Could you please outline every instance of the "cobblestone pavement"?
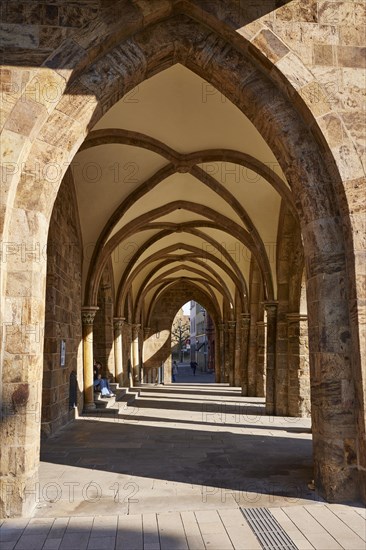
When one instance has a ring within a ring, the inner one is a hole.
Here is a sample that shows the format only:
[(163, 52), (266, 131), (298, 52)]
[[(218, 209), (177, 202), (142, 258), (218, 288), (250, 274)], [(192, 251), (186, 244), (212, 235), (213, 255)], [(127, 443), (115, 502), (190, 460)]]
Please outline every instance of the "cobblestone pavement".
[(258, 549), (263, 547), (239, 509), (268, 509), (299, 549), (366, 549), (365, 512), (362, 507), (325, 504), (308, 486), (312, 476), (312, 449), (309, 419), (264, 416), (263, 399), (241, 397), (239, 389), (222, 385), (177, 383), (165, 386), (143, 386), (134, 404), (116, 403), (111, 412), (102, 417), (82, 417), (60, 431), (42, 445), (39, 484), (26, 488), (35, 500), (36, 508), (34, 518), (5, 520), (0, 529), (0, 550), (87, 550), (118, 549), (171, 550), (184, 548), (197, 549)]

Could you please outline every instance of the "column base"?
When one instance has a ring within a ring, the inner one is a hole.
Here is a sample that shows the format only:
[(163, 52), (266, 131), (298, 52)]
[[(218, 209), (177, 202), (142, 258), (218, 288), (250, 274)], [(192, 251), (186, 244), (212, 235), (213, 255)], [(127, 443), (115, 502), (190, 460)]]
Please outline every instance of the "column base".
[(38, 470), (31, 476), (19, 476), (15, 478), (7, 476), (2, 476), (0, 479), (0, 487), (1, 491), (0, 498), (0, 518), (31, 517), (33, 514), (40, 497), (39, 493)]
[(84, 409), (85, 411), (90, 410), (95, 410), (96, 408), (96, 406), (94, 402), (92, 403), (88, 403), (84, 404)]

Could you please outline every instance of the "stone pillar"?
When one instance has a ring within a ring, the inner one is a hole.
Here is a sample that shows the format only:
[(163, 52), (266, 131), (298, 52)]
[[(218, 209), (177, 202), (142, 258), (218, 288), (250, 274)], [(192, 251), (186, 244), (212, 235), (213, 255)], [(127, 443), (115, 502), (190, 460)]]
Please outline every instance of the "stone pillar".
[(247, 396), (257, 396), (257, 370), (258, 356), (257, 339), (258, 329), (256, 319), (256, 315), (253, 320), (252, 317), (249, 329), (248, 340), (248, 353), (247, 380)]
[(153, 382), (153, 375), (151, 367), (145, 370), (145, 360), (144, 355), (145, 341), (148, 340), (152, 333), (152, 331), (151, 327), (146, 327), (146, 325), (143, 329), (142, 353), (142, 359), (141, 366), (142, 370), (141, 379), (142, 382)]
[(219, 327), (220, 351), (220, 382), (222, 383), (226, 383), (226, 375), (225, 368), (226, 362), (225, 364), (226, 346), (226, 336), (225, 324), (220, 322)]
[(242, 350), (243, 344), (242, 333), (242, 329), (240, 320), (240, 316), (241, 315), (237, 314), (236, 319), (235, 333), (234, 344), (234, 384), (237, 388), (242, 386), (243, 372), (243, 357)]
[(132, 375), (134, 383), (140, 383), (140, 378), (139, 343), (139, 335), (141, 324), (132, 324), (132, 343), (131, 348)]
[(83, 361), (84, 383), (84, 410), (95, 409), (94, 397), (93, 374), (93, 324), (96, 313), (99, 308), (95, 306), (91, 306), (89, 307), (83, 307), (81, 311), (82, 317), (83, 341)]
[(307, 315), (297, 313), (287, 314), (288, 328), (288, 361), (289, 383), (288, 391), (289, 415), (294, 416), (306, 417), (310, 416), (310, 382), (309, 359), (308, 330)]
[[(43, 354), (42, 314), (41, 301), (23, 299), (23, 304), (20, 300), (12, 300), (13, 323), (9, 312), (9, 322), (2, 325), (0, 331), (4, 354), (2, 367), (1, 408), (0, 436), (1, 440), (0, 465), (0, 517), (31, 516), (37, 503), (37, 491), (40, 442)], [(22, 279), (18, 278), (17, 283), (20, 287)], [(43, 273), (38, 275), (41, 282)], [(35, 282), (35, 274), (30, 272)], [(35, 309), (39, 304), (39, 311)], [(21, 322), (25, 325), (15, 324)]]
[(267, 315), (267, 329), (266, 356), (267, 360), (266, 377), (266, 414), (271, 415), (275, 414), (275, 379), (276, 357), (277, 310), (278, 303), (273, 301), (274, 302), (265, 302), (264, 305)]
[(230, 386), (235, 386), (235, 337), (236, 321), (228, 321), (227, 327), (228, 339), (227, 337), (228, 344), (227, 346), (226, 369), (228, 373), (229, 382)]
[(123, 385), (127, 387), (132, 387), (133, 385), (132, 383), (131, 385), (132, 377), (130, 374), (132, 370), (132, 363), (131, 359), (132, 355), (132, 331), (131, 324), (125, 321), (122, 330), (122, 352), (123, 374)]
[(104, 320), (105, 324), (104, 331), (105, 337), (105, 343), (106, 367), (111, 377), (115, 378), (115, 369), (114, 346), (114, 330), (113, 321), (114, 319), (113, 314), (114, 306), (112, 301), (109, 297), (105, 302), (104, 306), (105, 314)]
[(122, 338), (122, 331), (125, 318), (121, 317), (115, 317), (113, 321), (114, 329), (114, 347), (115, 369), (115, 380), (121, 387), (123, 384), (123, 356), (122, 345), (123, 347)]
[(276, 348), (276, 360), (275, 381), (274, 386), (275, 390), (274, 401), (274, 408), (277, 415), (287, 416), (289, 411), (288, 404), (288, 333), (288, 326), (284, 304), (280, 301), (277, 312)]
[(220, 384), (221, 380), (221, 370), (222, 348), (222, 335), (219, 326), (216, 326), (215, 329), (215, 382)]
[(262, 321), (257, 321), (256, 326), (256, 344), (255, 348), (257, 352), (256, 369), (256, 379), (255, 377), (256, 388), (255, 395), (258, 397), (265, 397), (266, 393), (266, 361), (267, 359), (266, 354), (267, 326), (266, 322)]
[(242, 358), (241, 363), (241, 386), (242, 390), (241, 392), (243, 396), (248, 396), (248, 358), (249, 342), (249, 338), (251, 315), (248, 313), (242, 313), (240, 316), (240, 338), (242, 343), (241, 348), (241, 354)]

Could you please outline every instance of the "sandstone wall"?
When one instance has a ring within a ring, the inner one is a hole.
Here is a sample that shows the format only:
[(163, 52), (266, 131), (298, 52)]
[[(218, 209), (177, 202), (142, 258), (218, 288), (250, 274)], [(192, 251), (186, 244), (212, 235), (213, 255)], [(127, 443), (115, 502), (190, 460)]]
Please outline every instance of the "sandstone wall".
[[(46, 303), (44, 343), (44, 365), (42, 395), (42, 434), (47, 437), (75, 416), (73, 393), (73, 375), (76, 374), (77, 384), (76, 398), (78, 410), (82, 411), (83, 401), (83, 378), (81, 338), (82, 334), (80, 310), (81, 306), (81, 279), (82, 247), (76, 201), (72, 179), (66, 175), (60, 188), (52, 214), (48, 239)], [(65, 366), (61, 365), (61, 341), (65, 342), (66, 351), (65, 358)]]

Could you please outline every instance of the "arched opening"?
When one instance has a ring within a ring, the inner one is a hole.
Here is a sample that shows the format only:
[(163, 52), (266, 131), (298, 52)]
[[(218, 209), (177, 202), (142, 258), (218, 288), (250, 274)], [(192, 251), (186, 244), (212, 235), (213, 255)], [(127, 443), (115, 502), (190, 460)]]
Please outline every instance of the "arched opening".
[[(6, 239), (14, 243), (21, 223), (27, 228), (26, 243), (45, 245), (54, 200), (61, 180), (62, 170), (53, 187), (43, 179), (37, 185), (31, 167), (38, 163), (43, 167), (55, 161), (70, 163), (88, 130), (114, 105), (144, 81), (179, 63), (204, 79), (241, 111), (268, 145), (265, 154), (278, 161), (280, 176), (256, 157), (249, 167), (268, 177), (267, 184), (277, 192), (277, 207), (291, 195), (290, 207), (298, 213), (304, 249), (307, 289), (315, 476), (316, 486), (329, 499), (354, 498), (363, 482), (364, 446), (364, 403), (357, 320), (349, 315), (360, 285), (356, 280), (348, 207), (339, 171), (310, 109), (280, 70), (272, 71), (274, 63), (264, 60), (258, 49), (248, 48), (248, 40), (222, 26), (219, 18), (203, 18), (188, 11), (161, 22), (152, 17), (148, 30), (135, 26), (126, 42), (113, 24), (101, 49), (90, 47), (88, 64), (79, 64), (83, 51), (69, 57), (73, 78), (55, 111), (40, 113), (39, 137), (21, 152), (30, 155), (16, 189), (8, 194), (12, 202), (5, 219)], [(251, 213), (240, 204), (242, 188), (220, 168), (253, 160), (248, 152), (226, 145), (220, 158), (214, 138), (209, 147), (198, 148), (192, 158), (189, 141), (177, 148), (139, 131), (130, 137), (129, 147), (141, 149), (141, 144), (150, 141), (151, 164), (136, 186), (135, 164), (123, 165), (131, 192), (113, 205), (104, 203), (105, 191), (97, 195), (98, 213), (104, 211), (105, 219), (93, 217), (94, 223), (82, 244), (97, 243), (83, 267), (83, 305), (89, 308), (84, 326), (91, 326), (97, 305), (99, 284), (112, 252), (124, 250), (128, 270), (120, 270), (115, 278), (114, 318), (127, 320), (130, 344), (124, 347), (120, 357), (130, 359), (134, 382), (141, 381), (141, 330), (155, 327), (159, 304), (180, 285), (190, 285), (189, 290), (202, 305), (209, 303), (223, 334), (225, 355), (219, 379), (236, 386), (240, 369), (232, 368), (232, 358), (244, 355), (235, 346), (241, 321), (253, 342), (252, 319), (245, 315), (256, 315), (257, 345), (248, 351), (248, 372), (243, 392), (263, 391), (273, 411), (276, 406), (277, 271), (275, 262), (265, 250), (265, 218), (261, 227), (251, 225)], [(46, 266), (38, 264), (34, 247), (24, 257), (11, 252), (2, 281), (7, 299), (4, 316), (8, 324), (16, 308), (30, 321), (43, 319)], [(8, 382), (8, 407), (34, 406), (41, 383), (43, 342), (24, 343), (20, 336), (8, 330), (5, 340), (4, 370), (11, 371), (14, 357), (19, 361), (19, 343), (30, 352), (22, 356), (21, 376)], [(169, 184), (173, 190), (171, 201), (162, 205), (151, 202), (148, 213), (141, 210), (141, 199), (156, 187), (163, 196)], [(30, 456), (18, 480), (36, 475), (38, 452), (36, 444), (26, 449)], [(110, 124), (93, 136), (95, 148), (103, 148), (105, 136), (115, 146), (115, 128)], [(37, 275), (40, 285), (32, 287), (32, 298), (14, 291), (12, 280), (32, 283)], [(55, 53), (47, 65), (58, 69), (57, 77), (69, 70)], [(255, 371), (262, 344), (266, 342), (266, 371)], [(23, 511), (24, 491), (18, 485), (11, 506)], [(175, 193), (183, 187), (182, 177), (195, 201)], [(78, 153), (85, 166), (89, 149), (85, 147)], [(193, 195), (194, 181), (200, 181), (200, 196)], [(239, 242), (239, 269), (232, 257)], [(25, 441), (28, 431), (20, 429), (17, 441)], [(85, 178), (97, 178), (90, 164)], [(84, 358), (90, 355), (84, 330)], [(267, 309), (266, 327), (261, 328), (263, 309)], [(27, 399), (16, 386), (25, 382)], [(84, 371), (85, 391), (90, 387), (89, 375)], [(34, 370), (31, 383), (27, 374), (29, 365)], [(250, 279), (256, 299), (247, 290)], [(228, 238), (230, 251), (221, 244)], [(337, 381), (333, 375), (336, 368), (340, 372)], [(205, 88), (207, 100), (212, 88)], [(90, 46), (85, 34), (85, 49)], [(242, 257), (243, 249), (251, 255)], [(193, 221), (186, 212), (195, 214)], [(215, 241), (216, 255), (211, 252)], [(179, 220), (171, 219), (178, 212)]]
[(185, 363), (187, 359), (187, 355), (190, 351), (191, 325), (190, 322), (190, 304), (188, 301), (176, 314), (173, 321), (171, 330), (172, 340), (172, 360), (181, 363)]

